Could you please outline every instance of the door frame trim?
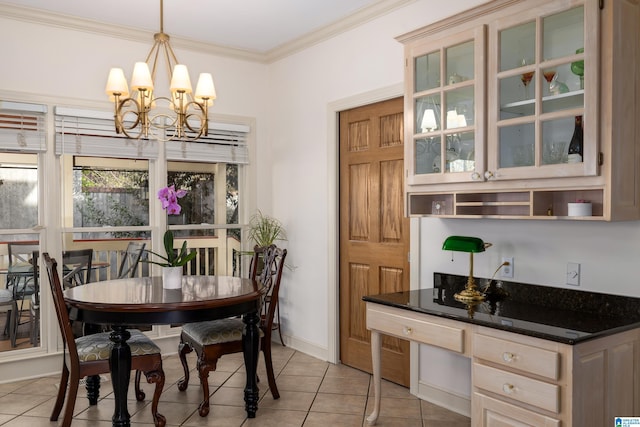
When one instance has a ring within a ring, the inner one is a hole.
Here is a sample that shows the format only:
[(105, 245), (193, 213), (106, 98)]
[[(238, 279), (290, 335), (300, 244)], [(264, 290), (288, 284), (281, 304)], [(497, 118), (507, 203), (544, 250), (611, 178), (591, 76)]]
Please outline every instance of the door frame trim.
[[(328, 361), (336, 364), (340, 363), (339, 356), (339, 287), (339, 167), (339, 112), (345, 110), (403, 96), (404, 86), (403, 82), (395, 84), (331, 102), (327, 107), (327, 192), (328, 196), (327, 205), (327, 223), (328, 227), (327, 244), (328, 249), (327, 266), (328, 279), (327, 294), (328, 345), (327, 352)], [(410, 289), (419, 289), (419, 219), (411, 218), (410, 223)], [(419, 369), (418, 365), (419, 357), (419, 346), (411, 342), (410, 355), (410, 390), (412, 394), (417, 394)]]

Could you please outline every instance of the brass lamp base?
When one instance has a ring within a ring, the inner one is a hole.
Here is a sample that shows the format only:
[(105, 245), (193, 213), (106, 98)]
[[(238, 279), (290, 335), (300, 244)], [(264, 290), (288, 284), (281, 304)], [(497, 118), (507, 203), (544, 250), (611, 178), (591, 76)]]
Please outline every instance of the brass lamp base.
[(461, 302), (467, 303), (474, 302), (481, 302), (485, 300), (485, 296), (481, 293), (475, 289), (471, 289), (468, 287), (462, 291), (454, 295), (455, 299)]
[(485, 297), (482, 293), (478, 291), (476, 286), (475, 281), (472, 275), (470, 275), (467, 282), (465, 289), (458, 293), (454, 294), (454, 298), (460, 302), (469, 303), (478, 303), (484, 301)]

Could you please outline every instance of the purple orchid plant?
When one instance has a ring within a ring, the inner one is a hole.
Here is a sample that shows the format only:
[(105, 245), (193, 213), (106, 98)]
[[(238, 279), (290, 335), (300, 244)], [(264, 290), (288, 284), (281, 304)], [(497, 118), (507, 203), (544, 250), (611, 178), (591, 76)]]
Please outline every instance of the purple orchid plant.
[[(148, 262), (165, 267), (180, 267), (185, 265), (196, 257), (197, 252), (188, 252), (186, 240), (179, 251), (174, 250), (174, 236), (172, 230), (167, 230), (164, 235), (164, 245), (166, 256), (158, 254), (152, 251), (148, 251), (163, 261), (148, 261)], [(181, 211), (181, 207), (177, 201), (188, 193), (186, 190), (176, 190), (174, 185), (162, 188), (158, 192), (158, 197), (161, 202), (162, 208), (166, 211), (168, 215), (179, 215)]]

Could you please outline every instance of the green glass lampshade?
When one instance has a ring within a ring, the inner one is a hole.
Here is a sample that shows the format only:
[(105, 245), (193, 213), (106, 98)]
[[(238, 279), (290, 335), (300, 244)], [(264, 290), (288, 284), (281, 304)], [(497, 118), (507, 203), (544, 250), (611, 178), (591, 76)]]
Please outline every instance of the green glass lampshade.
[(481, 252), (485, 251), (486, 247), (490, 246), (490, 244), (485, 244), (482, 239), (476, 237), (460, 236), (448, 236), (444, 242), (442, 249), (445, 250), (474, 253)]

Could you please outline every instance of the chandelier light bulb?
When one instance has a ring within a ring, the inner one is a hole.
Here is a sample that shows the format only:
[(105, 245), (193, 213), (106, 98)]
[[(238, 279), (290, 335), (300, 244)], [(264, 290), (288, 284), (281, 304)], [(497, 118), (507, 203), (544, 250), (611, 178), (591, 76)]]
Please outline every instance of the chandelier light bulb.
[(437, 124), (434, 109), (426, 109), (423, 116), (421, 123), (422, 132), (426, 132), (431, 131), (437, 129)]
[(458, 115), (456, 111), (454, 110), (449, 110), (447, 113), (446, 122), (447, 120), (447, 129), (451, 129), (459, 127), (458, 126)]
[(176, 64), (173, 71), (170, 87), (170, 91), (173, 93), (177, 92), (190, 93), (192, 92), (192, 88), (188, 72), (186, 65), (180, 64)]
[(131, 86), (132, 90), (136, 91), (145, 90), (151, 91), (154, 89), (153, 80), (152, 80), (148, 65), (146, 62), (135, 62), (134, 69), (131, 82)]
[(127, 83), (124, 74), (123, 69), (119, 68), (111, 68), (106, 86), (105, 91), (109, 96), (111, 101), (115, 101), (115, 97), (116, 93), (120, 98), (125, 98), (129, 96), (129, 92)]
[(200, 73), (198, 81), (196, 88), (195, 97), (196, 102), (202, 103), (206, 100), (208, 106), (213, 105), (213, 100), (216, 99), (216, 93), (214, 84), (212, 76), (210, 73)]

